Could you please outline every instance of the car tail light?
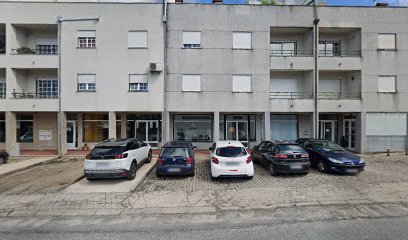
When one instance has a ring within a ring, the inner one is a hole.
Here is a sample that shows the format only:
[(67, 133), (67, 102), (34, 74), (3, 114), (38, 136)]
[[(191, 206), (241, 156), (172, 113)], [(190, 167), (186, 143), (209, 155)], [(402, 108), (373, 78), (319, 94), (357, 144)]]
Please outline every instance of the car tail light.
[(302, 153), (301, 158), (309, 158), (309, 155), (307, 154), (303, 154)]
[(219, 160), (215, 157), (212, 157), (211, 160), (213, 163), (218, 164), (219, 164)]
[(126, 153), (122, 154), (115, 156), (115, 159), (122, 159), (127, 157), (128, 155), (129, 154)]
[(250, 156), (249, 155), (246, 161), (246, 162), (248, 165), (251, 161), (252, 163), (252, 157)]
[(279, 159), (287, 159), (288, 157), (288, 156), (281, 154), (276, 154), (275, 157)]
[(86, 159), (90, 160), (91, 158), (92, 160), (91, 155), (87, 154), (89, 155), (86, 155)]
[(163, 159), (159, 158), (158, 158), (156, 162), (156, 165), (163, 165), (164, 161)]
[(187, 158), (186, 161), (186, 165), (192, 165), (193, 163), (193, 158)]

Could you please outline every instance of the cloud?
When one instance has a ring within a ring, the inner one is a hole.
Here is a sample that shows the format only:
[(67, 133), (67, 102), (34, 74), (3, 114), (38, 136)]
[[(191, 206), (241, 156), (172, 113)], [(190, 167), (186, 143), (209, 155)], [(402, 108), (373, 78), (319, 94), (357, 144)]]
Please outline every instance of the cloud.
[(391, 0), (389, 1), (390, 5), (406, 6), (408, 6), (408, 0)]

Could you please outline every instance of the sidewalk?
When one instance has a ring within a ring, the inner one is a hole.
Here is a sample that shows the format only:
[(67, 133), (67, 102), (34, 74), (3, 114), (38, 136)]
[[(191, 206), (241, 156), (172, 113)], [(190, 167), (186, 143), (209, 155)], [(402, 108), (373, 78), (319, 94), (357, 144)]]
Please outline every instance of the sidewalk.
[(35, 157), (28, 159), (19, 161), (14, 163), (11, 161), (5, 164), (1, 164), (0, 167), (0, 175), (7, 174), (15, 171), (24, 169), (29, 167), (32, 166), (57, 158), (57, 156), (43, 156), (41, 157)]

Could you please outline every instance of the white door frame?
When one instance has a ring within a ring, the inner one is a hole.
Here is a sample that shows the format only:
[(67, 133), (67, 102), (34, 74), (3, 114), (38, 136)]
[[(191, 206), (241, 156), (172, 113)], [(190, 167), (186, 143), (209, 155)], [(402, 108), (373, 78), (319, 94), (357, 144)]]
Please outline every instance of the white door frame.
[[(226, 136), (226, 140), (228, 140), (239, 141), (239, 139), (238, 124), (240, 122), (245, 123), (247, 128), (246, 134), (247, 136), (247, 140), (245, 141), (240, 141), (241, 142), (242, 142), (244, 146), (248, 146), (249, 142), (249, 134), (248, 136), (249, 130), (249, 125), (247, 120), (227, 120), (225, 126)], [(235, 129), (236, 139), (228, 139), (228, 123), (234, 123), (235, 127)]]
[(68, 120), (67, 119), (66, 124), (71, 123), (72, 123), (73, 129), (72, 128), (73, 136), (73, 142), (71, 143), (66, 142), (68, 143), (66, 143), (67, 149), (76, 149), (76, 140), (77, 136), (76, 135), (77, 121), (73, 120)]
[(336, 128), (336, 124), (337, 120), (319, 120), (319, 128), (321, 125), (321, 129), (319, 138), (324, 139), (325, 133), (325, 126), (328, 122), (332, 123), (332, 128), (331, 139), (329, 140), (336, 142), (335, 136)]
[[(135, 137), (137, 138), (139, 137), (137, 134), (137, 128), (138, 124), (142, 122), (146, 124), (146, 128), (145, 133), (146, 133), (144, 137), (140, 136), (141, 137), (139, 139), (148, 144), (153, 143), (158, 144), (159, 142), (159, 135), (160, 137), (159, 130), (160, 132), (159, 124), (159, 120), (135, 120)], [(152, 123), (156, 123), (157, 129), (158, 129), (157, 134), (157, 141), (150, 141), (148, 140), (149, 132), (149, 125)], [(152, 148), (154, 148), (153, 146)]]
[[(349, 134), (350, 138), (348, 141), (348, 145), (346, 146), (345, 147), (350, 150), (355, 150), (355, 146), (353, 147), (351, 147), (351, 137), (352, 133), (351, 135), (352, 126), (351, 128), (352, 124), (350, 123), (354, 122), (355, 124), (354, 123), (355, 129), (354, 127), (355, 133), (356, 133), (356, 119), (343, 119), (343, 135), (346, 139), (346, 133), (347, 135), (346, 131), (345, 126), (346, 128), (346, 122), (349, 122), (349, 131), (348, 136)], [(353, 134), (355, 135), (356, 138), (356, 134)], [(353, 144), (356, 144), (356, 140), (355, 143)]]

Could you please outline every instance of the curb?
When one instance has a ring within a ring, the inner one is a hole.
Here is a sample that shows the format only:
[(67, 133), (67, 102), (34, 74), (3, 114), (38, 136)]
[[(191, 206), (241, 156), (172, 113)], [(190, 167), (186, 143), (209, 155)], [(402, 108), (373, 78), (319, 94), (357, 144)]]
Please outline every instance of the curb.
[(57, 159), (60, 159), (60, 157), (56, 157), (54, 158), (37, 163), (27, 166), (10, 171), (2, 174), (0, 174), (1, 177), (6, 176), (10, 174), (12, 174), (16, 172), (26, 170), (31, 168), (34, 167), (45, 164), (47, 164)]
[[(135, 192), (136, 189), (146, 178), (153, 170), (155, 166), (155, 164), (153, 162), (152, 164), (150, 168), (146, 173), (146, 175), (145, 173), (143, 177), (142, 175), (142, 178), (138, 181), (134, 187), (130, 192), (133, 193), (131, 192)], [(152, 158), (152, 163), (153, 161), (153, 160)]]

